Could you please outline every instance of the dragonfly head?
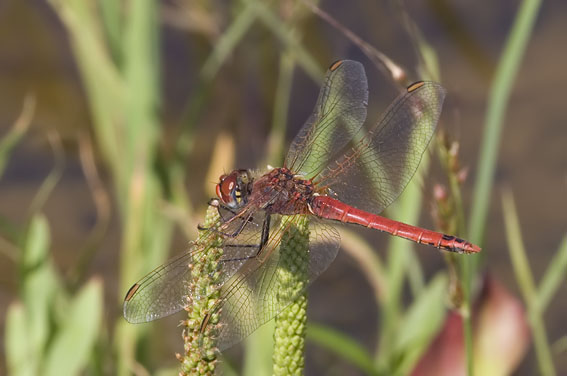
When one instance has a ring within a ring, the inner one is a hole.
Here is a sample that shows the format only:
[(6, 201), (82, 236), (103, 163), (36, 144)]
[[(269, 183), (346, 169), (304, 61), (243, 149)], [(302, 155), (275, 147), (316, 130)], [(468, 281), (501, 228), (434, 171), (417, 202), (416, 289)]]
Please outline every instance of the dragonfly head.
[(219, 182), (216, 186), (216, 193), (223, 203), (232, 208), (239, 208), (243, 206), (247, 203), (248, 197), (251, 192), (253, 180), (248, 170), (241, 170), (233, 170), (230, 174), (224, 174), (220, 176)]

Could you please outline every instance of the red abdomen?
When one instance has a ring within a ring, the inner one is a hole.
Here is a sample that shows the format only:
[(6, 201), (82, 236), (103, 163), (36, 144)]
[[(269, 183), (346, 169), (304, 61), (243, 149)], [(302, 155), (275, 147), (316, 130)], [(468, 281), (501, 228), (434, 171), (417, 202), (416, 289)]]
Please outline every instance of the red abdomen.
[(462, 253), (475, 253), (481, 251), (480, 247), (454, 236), (449, 235), (420, 228), (396, 221), (355, 208), (340, 201), (327, 196), (316, 196), (311, 200), (310, 207), (314, 215), (327, 219), (336, 220), (345, 223), (351, 223), (382, 231), (422, 244), (431, 245), (438, 248), (453, 252)]

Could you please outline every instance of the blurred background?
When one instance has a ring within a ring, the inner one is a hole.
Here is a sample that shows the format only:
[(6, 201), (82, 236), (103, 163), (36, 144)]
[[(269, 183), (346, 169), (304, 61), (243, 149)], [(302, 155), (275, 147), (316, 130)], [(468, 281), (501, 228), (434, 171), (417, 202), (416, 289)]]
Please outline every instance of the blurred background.
[[(219, 175), (234, 168), (261, 168), (282, 163), (287, 146), (312, 111), (326, 67), (341, 57), (361, 61), (368, 72), (370, 100), (367, 122), (375, 122), (401, 89), (340, 30), (323, 20), (301, 1), (143, 1), (1, 0), (0, 5), (0, 305), (0, 374), (174, 374), (178, 363), (174, 353), (183, 351), (179, 314), (150, 324), (127, 325), (121, 315), (122, 300), (129, 286), (171, 256), (183, 252), (195, 235)], [(348, 228), (343, 248), (333, 265), (310, 287), (309, 319), (319, 330), (308, 334), (306, 374), (464, 374), (473, 362), (476, 374), (567, 374), (567, 265), (567, 168), (566, 63), (565, 2), (471, 2), (440, 0), (417, 2), (328, 0), (316, 5), (404, 69), (408, 81), (431, 79), (441, 82), (448, 92), (439, 128), (444, 137), (432, 142), (428, 162), (388, 216), (433, 229), (454, 232), (482, 246), (482, 255), (466, 260), (448, 257), (429, 247), (394, 241), (382, 233)], [(255, 338), (228, 351), (223, 364), (236, 374), (259, 374), (269, 367), (271, 353), (253, 352)], [(343, 350), (328, 348), (321, 333), (334, 333), (344, 340)], [(462, 318), (473, 312), (471, 333), (463, 333)], [(350, 346), (369, 361), (360, 363), (345, 350)], [(371, 260), (381, 267), (369, 272), (363, 268)]]

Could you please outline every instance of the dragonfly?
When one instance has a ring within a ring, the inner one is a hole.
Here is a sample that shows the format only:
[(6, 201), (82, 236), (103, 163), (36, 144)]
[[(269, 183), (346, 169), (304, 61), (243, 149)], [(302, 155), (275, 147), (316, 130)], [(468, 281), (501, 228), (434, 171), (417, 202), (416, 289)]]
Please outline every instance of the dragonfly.
[[(460, 238), (403, 223), (378, 215), (399, 196), (415, 173), (437, 126), (445, 96), (445, 89), (437, 83), (421, 81), (412, 84), (392, 103), (378, 122), (365, 126), (368, 101), (368, 86), (365, 71), (361, 63), (349, 60), (338, 60), (328, 69), (313, 112), (292, 142), (282, 168), (269, 167), (266, 172), (238, 169), (220, 177), (212, 204), (218, 207), (220, 222), (216, 229), (210, 229), (211, 237), (220, 235), (222, 252), (218, 287), (221, 298), (216, 309), (220, 314), (216, 346), (221, 351), (235, 344), (281, 312), (298, 297), (300, 292), (276, 299), (273, 289), (279, 284), (273, 272), (283, 260), (280, 251), (283, 233), (282, 225), (291, 226), (305, 216), (309, 217), (309, 239), (307, 255), (309, 283), (318, 277), (334, 260), (340, 246), (340, 237), (334, 223), (359, 225), (447, 251), (465, 254), (480, 252), (478, 246)], [(211, 248), (201, 247), (181, 255), (156, 269), (132, 286), (125, 297), (123, 312), (125, 319), (132, 323), (148, 322), (177, 312), (187, 307), (192, 302), (188, 286), (191, 276), (190, 265), (200, 259)], [(207, 315), (201, 326), (209, 325)]]

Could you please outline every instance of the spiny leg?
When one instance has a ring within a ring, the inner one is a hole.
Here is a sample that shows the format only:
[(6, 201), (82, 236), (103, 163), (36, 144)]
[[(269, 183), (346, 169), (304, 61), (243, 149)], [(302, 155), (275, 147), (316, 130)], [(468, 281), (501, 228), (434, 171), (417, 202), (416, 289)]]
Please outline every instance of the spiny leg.
[(221, 262), (225, 262), (240, 261), (252, 259), (257, 257), (261, 253), (268, 241), (269, 237), (269, 232), (271, 216), (268, 215), (265, 219), (262, 226), (262, 231), (260, 240), (260, 244), (225, 244), (224, 247), (241, 247), (258, 248), (258, 249), (255, 255), (246, 257), (221, 260)]
[[(211, 231), (226, 237), (235, 238), (243, 231), (247, 224), (255, 224), (252, 212), (247, 215), (245, 219), (240, 218), (239, 213), (234, 209), (225, 206), (219, 203), (217, 199), (211, 199), (208, 204), (209, 206), (218, 207), (219, 215), (223, 224), (227, 224), (237, 219), (241, 220), (242, 224), (232, 233), (226, 233), (212, 227), (205, 227), (200, 224), (197, 225), (198, 230)], [(234, 216), (229, 219), (225, 219), (221, 211), (221, 208), (231, 212)]]

